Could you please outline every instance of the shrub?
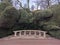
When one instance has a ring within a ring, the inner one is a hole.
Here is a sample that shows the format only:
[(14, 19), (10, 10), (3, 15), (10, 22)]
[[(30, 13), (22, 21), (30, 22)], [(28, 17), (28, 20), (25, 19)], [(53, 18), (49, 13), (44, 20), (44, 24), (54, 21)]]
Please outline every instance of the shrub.
[(0, 26), (10, 28), (13, 26), (17, 19), (19, 15), (17, 10), (13, 7), (10, 6), (6, 8), (2, 13), (0, 20)]
[(30, 23), (31, 22), (30, 18), (31, 19), (33, 15), (32, 14), (27, 12), (28, 11), (21, 9), (23, 10), (19, 10), (19, 12), (21, 16), (20, 21), (18, 22), (22, 23), (25, 22), (26, 23)]
[(4, 37), (9, 35), (12, 34), (12, 30), (14, 27), (19, 16), (18, 12), (14, 7), (10, 6), (7, 6), (9, 7), (5, 7), (7, 8), (3, 11), (1, 16), (0, 17), (0, 37)]
[(5, 3), (0, 3), (0, 12), (4, 11), (4, 9), (8, 6), (10, 6), (10, 4), (8, 4), (4, 2)]
[(54, 30), (56, 31), (52, 30), (54, 31), (49, 31), (50, 36), (54, 37), (55, 38), (60, 39), (60, 30)]

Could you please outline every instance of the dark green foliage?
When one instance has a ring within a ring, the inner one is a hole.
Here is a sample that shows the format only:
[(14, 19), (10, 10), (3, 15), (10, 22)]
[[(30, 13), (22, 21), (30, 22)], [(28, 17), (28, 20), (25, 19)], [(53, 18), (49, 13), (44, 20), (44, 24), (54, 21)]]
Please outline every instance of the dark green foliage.
[(33, 19), (34, 18), (33, 22), (35, 22), (33, 23), (41, 27), (42, 26), (45, 24), (48, 25), (46, 23), (52, 19), (53, 15), (51, 10), (47, 10), (43, 11), (37, 11), (33, 12), (34, 15)]
[(31, 12), (30, 9), (26, 8), (22, 8), (25, 10), (29, 13)]
[(8, 36), (8, 35), (12, 34), (12, 30), (16, 24), (18, 20), (17, 20), (19, 16), (19, 14), (17, 10), (13, 7), (11, 6), (7, 6), (9, 7), (6, 7), (4, 11), (3, 11), (1, 16), (0, 17), (0, 29), (1, 29), (0, 33), (0, 37)]
[(14, 28), (14, 30), (39, 30), (41, 28), (37, 25), (32, 23), (21, 23), (17, 24)]
[[(60, 5), (52, 7), (49, 9), (45, 10), (41, 10), (31, 11), (27, 8), (22, 8), (24, 9), (17, 10), (9, 4), (10, 5), (3, 3), (1, 3), (0, 6), (0, 13), (1, 11), (0, 20), (0, 37), (4, 37), (9, 35), (14, 33), (13, 32), (13, 31), (18, 30), (30, 30), (28, 29), (33, 30), (40, 30), (47, 31), (47, 33), (51, 36), (56, 37), (54, 38), (59, 38), (60, 40)], [(3, 7), (3, 8), (2, 9), (2, 7)]]
[(60, 39), (60, 30), (56, 29), (58, 30), (49, 31), (49, 35), (55, 38)]
[(8, 6), (10, 6), (10, 4), (8, 4), (4, 2), (5, 3), (0, 3), (0, 12), (4, 11), (4, 9)]
[(19, 23), (24, 23), (22, 22), (28, 23), (32, 22), (30, 21), (33, 15), (32, 14), (27, 12), (26, 10), (20, 9), (19, 12), (21, 16), (20, 21), (19, 19)]
[(47, 10), (41, 11), (38, 10), (38, 11), (33, 12), (33, 13), (35, 17), (34, 21), (33, 22), (39, 26), (41, 27), (39, 28), (45, 31), (47, 31), (47, 33), (51, 36), (56, 37), (54, 38), (59, 38), (60, 40), (60, 35), (59, 37), (60, 33), (59, 34), (60, 30), (59, 32), (60, 28), (59, 25), (60, 27), (60, 5), (56, 6), (55, 6), (52, 8)]
[(60, 24), (60, 5), (58, 5), (54, 7), (54, 10), (52, 7), (53, 15), (54, 13), (53, 21), (55, 21), (59, 26)]
[(17, 19), (19, 15), (17, 10), (13, 7), (10, 6), (6, 8), (2, 13), (0, 20), (0, 27), (12, 28), (11, 27), (13, 26)]
[(4, 28), (0, 28), (0, 38), (6, 37), (12, 34), (14, 33), (12, 31), (5, 28), (4, 30)]

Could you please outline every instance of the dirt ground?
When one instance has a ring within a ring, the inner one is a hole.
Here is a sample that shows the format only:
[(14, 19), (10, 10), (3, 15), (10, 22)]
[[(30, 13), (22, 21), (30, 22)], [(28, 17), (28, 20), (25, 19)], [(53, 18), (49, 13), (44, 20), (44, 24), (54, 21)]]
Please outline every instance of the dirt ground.
[(60, 40), (54, 39), (13, 39), (9, 40), (8, 38), (8, 40), (0, 39), (0, 45), (60, 45)]

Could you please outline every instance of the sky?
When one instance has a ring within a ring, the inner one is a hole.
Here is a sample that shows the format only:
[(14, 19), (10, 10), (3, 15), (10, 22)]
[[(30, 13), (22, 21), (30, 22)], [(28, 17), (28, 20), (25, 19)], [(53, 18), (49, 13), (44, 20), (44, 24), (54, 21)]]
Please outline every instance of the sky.
[[(30, 0), (29, 5), (31, 9), (31, 6), (34, 5), (35, 7), (34, 9), (36, 9), (36, 7), (35, 3), (33, 2), (37, 0)], [(23, 6), (26, 2), (27, 5), (27, 0), (21, 0), (23, 4), (22, 4)]]
[[(33, 4), (35, 6), (35, 9), (36, 9), (36, 6), (35, 4), (34, 1), (36, 1), (36, 0), (30, 0), (30, 9)], [(12, 0), (13, 1), (13, 6), (16, 7), (17, 9), (19, 9), (19, 5), (17, 4), (16, 6), (15, 3), (16, 0)], [(20, 0), (20, 2), (22, 2), (23, 7), (24, 6), (24, 4), (27, 4), (27, 0)], [(57, 3), (56, 0), (52, 0), (52, 3), (55, 4)], [(55, 1), (55, 2), (54, 1)], [(54, 3), (53, 2), (54, 2)]]
[[(35, 4), (32, 2), (36, 0), (30, 0), (30, 8), (32, 4), (33, 5)], [(27, 3), (27, 0), (21, 0), (22, 3), (25, 4)]]
[[(22, 1), (22, 6), (24, 6), (24, 4), (27, 4), (27, 0), (20, 0), (21, 3)], [(37, 0), (30, 0), (30, 9), (32, 5), (35, 5), (36, 6), (34, 2), (32, 2)], [(14, 4), (16, 0), (13, 0), (13, 3), (14, 7), (17, 7), (15, 8), (19, 9), (19, 5), (17, 5), (15, 6), (15, 4)]]
[[(32, 5), (34, 5), (36, 10), (36, 6), (35, 4), (34, 1), (36, 1), (36, 0), (30, 0), (30, 9)], [(27, 0), (20, 0), (20, 2), (22, 2), (22, 6), (24, 6), (24, 4), (27, 4)], [(13, 0), (13, 6), (16, 7), (17, 9), (19, 9), (19, 5), (18, 4), (16, 5), (14, 4), (16, 0)], [(52, 0), (52, 3), (55, 4), (57, 3), (56, 0)], [(55, 1), (55, 2), (54, 1)], [(54, 3), (53, 2), (54, 2)]]
[[(33, 2), (37, 0), (30, 0), (29, 4), (30, 3), (29, 5), (31, 9), (32, 4), (33, 6), (34, 4), (36, 10), (36, 4)], [(16, 0), (12, 0), (13, 2), (13, 6), (18, 9), (21, 7), (17, 4), (16, 6), (15, 4)], [(22, 6), (24, 6), (24, 4), (27, 4), (27, 0), (20, 0), (21, 3), (22, 1)], [(55, 4), (58, 2), (56, 0), (52, 0), (52, 3)], [(2, 0), (0, 0), (0, 1), (1, 1)], [(55, 2), (54, 3), (54, 1), (55, 1)]]

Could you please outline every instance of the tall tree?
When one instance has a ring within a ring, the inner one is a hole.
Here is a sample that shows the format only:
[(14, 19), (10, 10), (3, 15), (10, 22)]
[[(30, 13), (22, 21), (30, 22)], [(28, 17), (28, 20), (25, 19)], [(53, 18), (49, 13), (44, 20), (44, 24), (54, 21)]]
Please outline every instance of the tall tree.
[(27, 4), (24, 4), (23, 8), (27, 8)]
[(46, 9), (46, 5), (45, 0), (40, 0), (40, 7), (41, 11), (42, 9)]
[(34, 7), (36, 6), (32, 5), (31, 8), (31, 10), (34, 10)]
[(11, 5), (12, 1), (13, 0), (1, 0), (1, 2), (3, 2), (10, 3)]
[(27, 0), (27, 3), (29, 9), (29, 4), (30, 0)]
[(50, 5), (50, 1), (52, 0), (46, 0), (47, 7), (48, 9)]
[(60, 0), (57, 0), (58, 4), (60, 4)]
[(16, 0), (15, 3), (15, 8), (18, 4), (19, 6), (18, 7), (19, 9), (24, 8), (22, 6), (22, 2), (21, 4), (20, 0)]
[(44, 9), (45, 9), (49, 8), (51, 4), (51, 0), (40, 0), (40, 7)]
[(37, 11), (40, 5), (40, 0), (37, 0), (33, 2), (36, 4), (37, 8)]
[(19, 4), (22, 8), (22, 3), (18, 0), (17, 0), (17, 4)]

